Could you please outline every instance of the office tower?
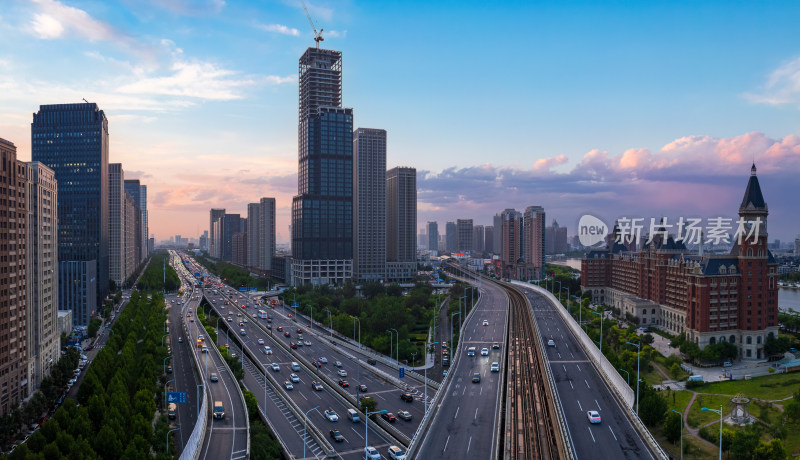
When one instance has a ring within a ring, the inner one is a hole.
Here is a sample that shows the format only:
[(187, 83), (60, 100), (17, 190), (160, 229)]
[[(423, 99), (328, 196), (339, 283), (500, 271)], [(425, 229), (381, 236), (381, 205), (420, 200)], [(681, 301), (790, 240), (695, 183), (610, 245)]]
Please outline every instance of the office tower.
[(226, 209), (210, 209), (210, 224), (209, 229), (210, 233), (209, 242), (209, 253), (210, 257), (220, 259), (222, 255), (223, 218), (226, 212)]
[(142, 237), (141, 244), (142, 252), (140, 260), (145, 261), (151, 252), (149, 248), (148, 241), (149, 230), (148, 223), (147, 194), (147, 185), (141, 185), (140, 190), (139, 200), (137, 204), (140, 208), (141, 216)]
[(124, 209), (125, 204), (124, 175), (122, 164), (118, 163), (109, 163), (109, 273), (110, 279), (114, 281), (116, 285), (121, 287), (125, 280), (125, 231), (124, 224), (125, 220)]
[(298, 181), (298, 193), (292, 200), (292, 278), (294, 284), (342, 284), (352, 279), (353, 271), (353, 117), (352, 108), (341, 108), (341, 52), (309, 47), (299, 60)]
[(796, 257), (800, 257), (800, 235), (798, 235), (794, 243), (794, 256)]
[(123, 213), (124, 217), (124, 232), (123, 239), (124, 265), (125, 267), (123, 277), (125, 283), (134, 282), (131, 278), (140, 264), (141, 248), (141, 241), (139, 237), (141, 226), (141, 213), (134, 199), (130, 193), (124, 191), (124, 209)]
[(145, 231), (144, 224), (145, 214), (142, 210), (142, 206), (145, 205), (146, 199), (146, 187), (141, 185), (140, 180), (136, 179), (137, 180), (125, 180), (124, 183), (125, 191), (131, 195), (140, 214), (138, 218), (138, 226), (135, 230), (136, 234), (136, 246), (138, 253), (136, 258), (141, 261), (145, 261), (148, 253), (146, 246), (147, 234)]
[(207, 251), (209, 250), (208, 243), (209, 243), (209, 239), (208, 230), (205, 230), (201, 236), (199, 238), (199, 249), (202, 251)]
[(247, 231), (247, 265), (258, 269), (267, 272), (272, 270), (272, 257), (275, 253), (276, 242), (275, 227), (275, 211), (276, 203), (274, 198), (263, 197), (258, 203), (248, 203)]
[(524, 230), (523, 247), (524, 270), (522, 279), (529, 280), (534, 279), (542, 279), (545, 265), (545, 212), (543, 208), (539, 206), (528, 206), (523, 215), (523, 226)]
[[(41, 105), (39, 111), (33, 115), (32, 132), (32, 160), (41, 162), (53, 170), (59, 187), (58, 195), (59, 249), (58, 259), (60, 263), (71, 261), (93, 261), (95, 294), (93, 306), (107, 295), (109, 284), (109, 261), (108, 154), (109, 150), (107, 117), (94, 103), (71, 104)], [(68, 302), (77, 301), (78, 297), (60, 296), (60, 309), (77, 309), (85, 312), (86, 305), (76, 305)], [(89, 315), (74, 314), (75, 324), (88, 324)], [(73, 279), (81, 282), (92, 283), (91, 277), (81, 276)], [(73, 264), (76, 268), (87, 264)]]
[(438, 252), (439, 233), (438, 232), (438, 223), (434, 221), (427, 223), (428, 245), (429, 250), (433, 256)]
[(546, 254), (561, 254), (567, 252), (568, 248), (567, 235), (567, 228), (559, 225), (556, 220), (553, 220), (552, 225), (545, 228), (545, 230)]
[(523, 219), (521, 213), (513, 209), (505, 209), (501, 214), (501, 231), (502, 235), (501, 239), (502, 245), (500, 252), (502, 276), (505, 278), (512, 278), (519, 279), (520, 277), (517, 271), (518, 266), (523, 261)]
[(465, 253), (473, 250), (472, 242), (473, 242), (473, 219), (457, 219), (456, 226), (457, 224), (457, 251)]
[(49, 374), (59, 358), (60, 336), (58, 329), (58, 264), (57, 253), (58, 243), (57, 203), (58, 197), (55, 173), (49, 168), (38, 162), (27, 163), (28, 190), (27, 200), (28, 220), (27, 251), (28, 345), (31, 389), (38, 388), (43, 378)]
[(407, 167), (396, 167), (386, 172), (386, 242), (387, 280), (392, 281), (404, 281), (412, 279), (416, 273), (416, 236), (417, 222), (416, 218), (417, 210), (416, 168)]
[(428, 245), (428, 239), (427, 234), (424, 228), (419, 230), (419, 232), (417, 236), (417, 247), (420, 249), (427, 249)]
[(490, 255), (495, 252), (494, 245), (494, 231), (495, 227), (491, 226), (484, 226), (484, 251)]
[[(502, 236), (503, 213), (498, 213), (493, 218), (494, 227), (493, 238), (493, 253), (499, 255), (500, 255), (503, 247)], [(508, 208), (504, 212), (509, 210)]]
[(457, 225), (453, 222), (446, 222), (446, 251), (451, 253), (456, 252), (457, 248)]
[(98, 303), (95, 293), (97, 289), (98, 279), (95, 260), (88, 261), (59, 261), (59, 291), (58, 295), (61, 305), (70, 305), (73, 313), (73, 325), (88, 325), (92, 315), (96, 312)]
[(30, 389), (28, 360), (30, 354), (28, 335), (30, 326), (29, 319), (27, 292), (27, 255), (26, 248), (27, 230), (26, 225), (27, 219), (27, 165), (16, 159), (16, 146), (12, 143), (0, 138), (0, 155), (3, 165), (0, 176), (4, 191), (3, 198), (0, 202), (0, 225), (3, 229), (3, 243), (0, 247), (0, 283), (3, 287), (0, 291), (0, 414), (5, 414), (18, 405), (20, 401), (28, 396)]
[(353, 258), (354, 278), (359, 281), (380, 281), (386, 279), (387, 243), (387, 205), (386, 201), (387, 187), (386, 171), (387, 131), (380, 129), (358, 128), (353, 134), (353, 160), (354, 194), (353, 198), (354, 222)]
[(484, 225), (475, 225), (473, 228), (473, 241), (472, 246), (474, 251), (478, 253), (483, 253), (485, 244), (484, 237), (485, 239), (484, 229)]
[(233, 235), (242, 231), (242, 227), (241, 216), (238, 214), (230, 214), (226, 213), (222, 219), (222, 241), (221, 254), (220, 258), (225, 261), (233, 261)]
[(249, 234), (241, 232), (237, 232), (232, 235), (232, 251), (231, 263), (242, 266), (246, 266), (247, 260), (247, 254), (248, 248), (247, 243)]

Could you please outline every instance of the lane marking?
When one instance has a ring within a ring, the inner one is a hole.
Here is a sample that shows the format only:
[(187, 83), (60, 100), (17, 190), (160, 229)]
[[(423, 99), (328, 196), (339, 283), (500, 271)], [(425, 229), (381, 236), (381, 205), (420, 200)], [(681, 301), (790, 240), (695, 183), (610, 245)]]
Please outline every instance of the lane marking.
[(597, 443), (596, 442), (596, 441), (593, 435), (590, 427), (587, 427), (588, 430), (592, 438), (593, 442)]
[(614, 437), (614, 438), (616, 442), (617, 438), (611, 426), (609, 425), (608, 425), (613, 437)]

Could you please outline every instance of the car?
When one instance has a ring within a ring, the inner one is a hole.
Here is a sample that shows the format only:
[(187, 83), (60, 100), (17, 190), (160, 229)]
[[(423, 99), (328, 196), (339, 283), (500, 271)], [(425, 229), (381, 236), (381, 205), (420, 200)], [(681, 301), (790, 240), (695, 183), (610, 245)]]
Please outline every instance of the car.
[(481, 356), (487, 356), (489, 355), (489, 351), (488, 348), (482, 348), (481, 351)]
[(201, 333), (198, 337), (198, 340), (202, 340), (201, 341), (205, 339), (204, 335), (202, 334)]
[(241, 317), (240, 318), (242, 317), (242, 313), (237, 313), (237, 317)]
[(602, 422), (600, 414), (596, 411), (590, 410), (591, 411), (587, 411), (587, 417), (590, 423), (593, 424), (598, 424)]
[(69, 380), (67, 384), (68, 386), (69, 387), (70, 387), (76, 383), (76, 378), (73, 378)]
[(284, 331), (284, 336), (288, 338), (289, 336), (290, 338), (290, 334), (287, 330), (285, 333)]
[(411, 394), (406, 392), (406, 393), (401, 394), (400, 399), (407, 402), (413, 402), (414, 399), (412, 395)]
[(381, 460), (381, 457), (379, 453), (375, 448), (371, 446), (367, 446), (365, 449), (365, 453), (366, 457), (367, 460)]
[(495, 343), (492, 344), (492, 349), (498, 349), (500, 348), (500, 344), (495, 342)]
[(488, 320), (483, 320), (483, 326), (487, 326), (489, 325)]
[(448, 370), (444, 369), (446, 370), (443, 370), (443, 377), (446, 377), (448, 374)]
[(474, 373), (472, 377), (472, 382), (475, 383), (480, 383), (480, 374), (478, 373)]
[(302, 333), (298, 333), (298, 339), (302, 340), (303, 338), (303, 337)]
[(387, 413), (382, 413), (381, 416), (383, 419), (390, 423), (394, 423), (396, 422), (396, 418), (393, 413), (389, 412), (385, 412)]
[(239, 326), (240, 328), (244, 326), (244, 323), (243, 322), (239, 322)]
[(316, 391), (322, 391), (323, 389), (323, 388), (322, 384), (316, 381), (313, 381), (312, 384), (312, 388)]
[(257, 342), (258, 342), (259, 345), (264, 345), (264, 340), (260, 338), (259, 338)]
[(349, 383), (347, 380), (341, 379), (338, 382), (338, 383), (341, 387), (345, 388), (349, 387)]
[(337, 430), (330, 430), (330, 434), (331, 438), (333, 438), (335, 442), (343, 442), (344, 440), (344, 436)]
[(178, 340), (179, 343), (183, 343), (183, 341), (182, 337), (179, 337)]
[(412, 414), (408, 411), (402, 410), (397, 411), (397, 416), (402, 419), (407, 421), (411, 421), (412, 419)]
[(280, 371), (280, 367), (278, 363), (272, 363), (271, 367), (273, 371), (277, 372)]
[(296, 342), (297, 347), (301, 347), (303, 346), (303, 342), (299, 340), (298, 339), (297, 344)]
[(173, 372), (172, 366), (168, 366), (167, 368), (167, 372), (168, 374), (172, 374)]
[(320, 357), (319, 360), (319, 362), (323, 364), (327, 364), (328, 362), (328, 360), (324, 357)]
[(303, 329), (302, 328), (298, 328), (297, 327), (296, 332), (299, 334), (303, 332)]
[(393, 460), (406, 460), (406, 456), (403, 450), (397, 446), (393, 445), (388, 448), (388, 457)]
[(360, 384), (358, 387), (359, 391), (362, 392), (367, 392), (368, 390), (367, 386), (363, 384)]
[(233, 318), (232, 317), (228, 317), (227, 320), (228, 322), (232, 322), (233, 320)]
[(291, 374), (290, 375), (290, 380), (294, 383), (299, 383), (300, 381), (300, 379), (298, 375), (294, 373), (293, 373)]
[(298, 347), (296, 343), (291, 341), (290, 346), (293, 349), (297, 349)]
[(248, 319), (246, 318), (244, 318), (243, 321), (244, 323), (248, 323)]
[(343, 369), (339, 369), (337, 373), (338, 375), (342, 377), (346, 377), (347, 375), (347, 371)]
[(547, 345), (550, 347), (555, 347), (555, 343), (554, 340), (550, 339), (549, 341), (548, 339)]
[(342, 363), (340, 361), (336, 361), (335, 364), (336, 367), (340, 368), (342, 367)]
[(272, 325), (271, 324), (267, 324), (266, 327), (269, 331), (270, 330), (272, 329)]
[(308, 340), (306, 340), (303, 342), (305, 346), (311, 346), (311, 342)]
[(368, 358), (367, 361), (368, 364), (373, 365), (377, 365), (377, 363), (376, 359), (372, 358)]
[(278, 326), (277, 331), (281, 332), (283, 331), (283, 327), (282, 326)]
[(265, 354), (267, 355), (271, 355), (272, 353), (272, 351), (271, 347), (267, 346), (265, 346), (264, 349)]
[(215, 373), (211, 373), (210, 377), (210, 381), (213, 382), (218, 382), (218, 375)]
[(491, 372), (499, 372), (499, 363), (497, 362), (495, 362), (491, 364)]
[(288, 315), (288, 318), (292, 318), (293, 316), (292, 312), (291, 314), (290, 312)]
[(289, 391), (293, 390), (293, 386), (291, 382), (287, 381), (285, 381), (284, 384), (285, 389), (288, 391)]
[(326, 419), (332, 422), (337, 422), (339, 418), (335, 411), (331, 409), (329, 409), (324, 411), (324, 415)]

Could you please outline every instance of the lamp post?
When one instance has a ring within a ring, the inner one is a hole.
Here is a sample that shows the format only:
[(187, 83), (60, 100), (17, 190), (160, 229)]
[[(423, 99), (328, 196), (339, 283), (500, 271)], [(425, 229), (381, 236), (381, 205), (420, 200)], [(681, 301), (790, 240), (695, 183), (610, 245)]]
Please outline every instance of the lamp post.
[(598, 314), (596, 315), (600, 316), (601, 322), (599, 347), (600, 349), (600, 353), (602, 356), (602, 340), (603, 336), (602, 332), (603, 328), (603, 313), (602, 309), (600, 313), (592, 310), (591, 313)]
[(162, 336), (162, 346), (164, 346), (164, 340), (168, 335), (169, 334), (164, 334), (164, 336)]
[[(217, 321), (216, 326), (218, 338), (217, 345), (219, 345), (219, 339), (220, 341), (219, 332), (219, 321), (223, 318), (220, 316)], [(227, 337), (226, 335), (226, 339), (227, 341)]]
[(196, 401), (198, 412), (198, 416), (199, 414), (200, 409), (200, 405), (199, 388), (201, 387), (205, 388), (204, 384), (198, 384), (196, 387)]
[(306, 446), (307, 424), (307, 414), (312, 411), (317, 409), (321, 406), (317, 406), (309, 410), (304, 413), (304, 426), (303, 447), (303, 458), (306, 458)]
[(313, 330), (313, 305), (309, 305), (311, 313), (309, 318), (310, 322), (310, 329)]
[[(394, 332), (397, 336), (395, 343), (396, 349), (396, 358), (399, 369), (400, 364), (399, 361), (399, 332), (395, 329), (393, 328), (389, 328), (389, 330), (394, 331)], [(391, 349), (390, 351), (390, 359), (391, 357)]]
[(387, 329), (386, 331), (390, 336), (389, 358), (392, 359), (392, 352), (393, 336), (390, 330)]
[(379, 410), (381, 411), (370, 412), (366, 412), (365, 410), (365, 456), (366, 454), (366, 448), (368, 445), (368, 424), (369, 416), (375, 414), (381, 414), (389, 412), (386, 410)]
[(169, 436), (172, 432), (180, 430), (180, 428), (176, 428), (171, 430), (170, 429), (167, 433), (166, 438), (166, 448), (165, 452), (169, 453)]
[[(358, 339), (359, 349), (361, 349), (360, 332), (360, 319), (356, 317), (353, 317), (354, 321), (356, 321), (358, 322)], [(354, 323), (354, 341), (355, 339), (355, 322)]]
[(461, 315), (461, 312), (455, 312), (451, 314), (451, 332), (450, 336), (451, 340), (450, 339), (452, 349), (456, 349), (455, 348), (453, 345), (453, 319), (454, 315)]
[(165, 402), (164, 407), (166, 410), (167, 404), (167, 387), (169, 383), (175, 381), (175, 379), (172, 379), (165, 382), (164, 391), (164, 400)]
[(461, 299), (465, 300), (464, 301), (463, 303), (464, 307), (464, 314), (459, 317), (459, 331), (461, 331), (463, 327), (463, 321), (466, 315), (467, 315), (466, 300), (467, 295), (465, 295), (460, 298), (459, 297), (460, 306), (461, 304)]
[(172, 358), (172, 355), (168, 355), (170, 356), (165, 357), (163, 363), (163, 372), (166, 376), (166, 361)]
[[(429, 344), (426, 340), (425, 357), (425, 373), (424, 382), (425, 392), (424, 399), (425, 415), (427, 415), (428, 406), (427, 393), (427, 367), (428, 369), (427, 362), (428, 352), (431, 345), (435, 345), (439, 343), (438, 341)], [(451, 341), (452, 343), (452, 338)]]
[(330, 310), (326, 308), (327, 313), (328, 311), (329, 317), (329, 321), (330, 335), (331, 340), (332, 338), (332, 319), (331, 312)]
[(630, 384), (629, 379), (630, 381), (630, 375), (628, 371), (624, 369), (620, 368), (619, 370), (626, 373), (627, 375), (627, 382), (629, 386)]
[[(411, 353), (412, 359), (412, 370), (415, 366), (415, 357), (416, 353), (414, 352)], [(407, 359), (406, 362), (407, 364)]]
[[(558, 298), (560, 304), (561, 301), (560, 293), (561, 291), (561, 282), (554, 279), (553, 282), (554, 283), (558, 283), (559, 287), (558, 294)], [(554, 285), (553, 283), (553, 287), (554, 289)]]
[[(680, 450), (681, 454), (680, 455), (680, 459), (683, 460), (683, 446), (682, 439), (683, 425), (683, 421), (682, 414), (679, 412), (673, 409), (672, 412), (674, 412), (680, 416), (681, 421), (680, 446)], [(721, 445), (721, 440), (720, 442), (720, 447)]]
[(719, 414), (720, 416), (720, 420), (719, 451), (719, 460), (723, 459), (722, 458), (722, 421), (723, 415), (722, 411), (722, 407), (721, 405), (719, 410), (702, 407), (701, 411), (711, 411)]
[(640, 368), (639, 366), (640, 360), (641, 342), (638, 343), (626, 342), (627, 344), (632, 345), (637, 347), (637, 371), (636, 394), (636, 414), (638, 418), (639, 404), (639, 380), (640, 380), (639, 376)]

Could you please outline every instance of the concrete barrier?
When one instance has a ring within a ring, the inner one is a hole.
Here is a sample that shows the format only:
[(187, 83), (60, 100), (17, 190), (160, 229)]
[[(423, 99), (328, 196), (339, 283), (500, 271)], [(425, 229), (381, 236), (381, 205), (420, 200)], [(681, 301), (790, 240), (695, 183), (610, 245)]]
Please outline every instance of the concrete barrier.
[[(201, 447), (204, 441), (208, 419), (208, 401), (207, 392), (203, 391), (202, 403), (200, 407), (195, 425), (190, 437), (181, 454), (180, 460), (197, 460), (201, 451)], [(190, 354), (193, 358), (197, 375), (202, 376), (203, 373), (194, 349)], [(183, 314), (181, 314), (185, 337), (190, 337), (187, 325)], [(195, 292), (193, 288), (192, 294)]]

